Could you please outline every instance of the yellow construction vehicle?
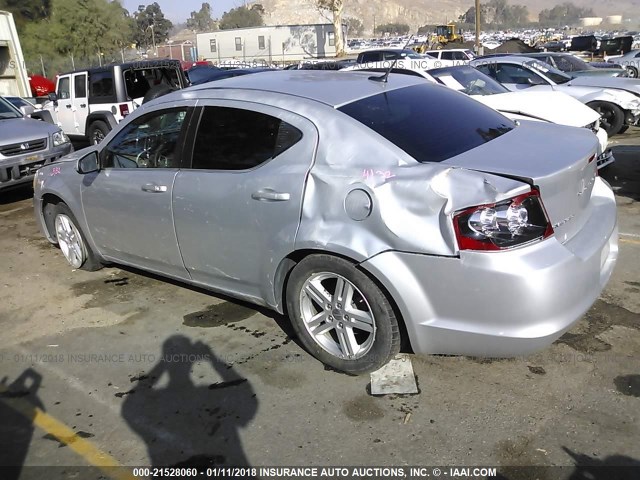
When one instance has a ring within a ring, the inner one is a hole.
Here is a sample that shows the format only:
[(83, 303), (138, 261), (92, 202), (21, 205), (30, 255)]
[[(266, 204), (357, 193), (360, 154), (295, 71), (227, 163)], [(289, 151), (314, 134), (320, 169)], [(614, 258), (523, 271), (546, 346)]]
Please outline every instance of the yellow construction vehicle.
[(436, 26), (434, 42), (432, 42), (436, 44), (434, 48), (441, 48), (445, 45), (450, 42), (462, 41), (462, 37), (459, 32), (456, 31), (456, 27), (455, 23), (448, 23), (450, 24)]

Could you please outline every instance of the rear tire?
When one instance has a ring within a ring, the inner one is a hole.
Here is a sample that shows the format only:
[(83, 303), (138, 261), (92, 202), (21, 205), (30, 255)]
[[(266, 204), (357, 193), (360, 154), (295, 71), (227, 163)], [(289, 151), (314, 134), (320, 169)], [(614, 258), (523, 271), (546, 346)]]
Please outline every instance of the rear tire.
[(88, 138), (91, 145), (96, 145), (102, 142), (107, 135), (109, 134), (110, 130), (109, 126), (103, 121), (97, 120), (90, 124), (88, 131)]
[(81, 231), (77, 221), (68, 206), (63, 203), (45, 205), (45, 218), (48, 224), (53, 227), (52, 233), (59, 247), (70, 266), (76, 269), (80, 269), (90, 271), (100, 270), (103, 266), (98, 257), (93, 251), (87, 242), (86, 237)]
[(323, 254), (307, 256), (296, 265), (290, 275), (286, 288), (286, 302), (290, 319), (299, 339), (310, 353), (326, 365), (347, 373), (357, 375), (377, 370), (399, 353), (401, 337), (397, 318), (387, 296), (366, 274), (359, 270), (350, 262), (341, 258)]
[(632, 66), (627, 66), (626, 68), (630, 78), (638, 78), (638, 75), (639, 73), (637, 68)]
[(607, 133), (609, 137), (620, 132), (624, 124), (624, 113), (622, 109), (613, 103), (602, 101), (596, 101), (586, 104), (601, 115), (600, 125)]

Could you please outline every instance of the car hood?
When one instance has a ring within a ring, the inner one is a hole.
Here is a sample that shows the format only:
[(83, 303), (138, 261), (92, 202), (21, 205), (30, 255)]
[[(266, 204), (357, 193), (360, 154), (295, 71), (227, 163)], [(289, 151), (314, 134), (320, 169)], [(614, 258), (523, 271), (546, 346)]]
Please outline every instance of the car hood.
[(518, 114), (563, 125), (578, 127), (584, 127), (598, 120), (599, 114), (581, 102), (561, 92), (525, 91), (482, 96), (474, 96), (473, 98), (501, 112), (506, 113)]
[(48, 137), (54, 133), (60, 131), (58, 127), (50, 123), (25, 117), (26, 118), (6, 119), (0, 119), (0, 144), (11, 144), (31, 141)]
[(588, 129), (569, 127), (542, 122), (522, 121), (520, 125), (509, 132), (467, 152), (442, 162), (450, 165), (494, 174), (516, 179), (520, 179), (539, 188), (543, 202), (558, 239), (562, 242), (566, 242), (578, 232), (588, 217), (587, 211), (596, 173), (596, 156), (599, 146), (598, 138)]
[(640, 80), (632, 78), (616, 77), (599, 76), (584, 76), (576, 77), (565, 85), (587, 86), (625, 90), (637, 95), (640, 95)]

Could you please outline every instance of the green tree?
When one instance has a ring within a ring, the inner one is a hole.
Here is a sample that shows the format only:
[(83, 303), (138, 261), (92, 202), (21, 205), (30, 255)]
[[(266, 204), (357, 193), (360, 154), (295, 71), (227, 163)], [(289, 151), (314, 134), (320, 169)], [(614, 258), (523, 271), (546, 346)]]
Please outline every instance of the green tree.
[(389, 24), (384, 24), (376, 26), (376, 33), (388, 33), (394, 35), (404, 35), (409, 33), (411, 29), (409, 25), (400, 23), (387, 23)]
[(354, 17), (347, 17), (344, 19), (344, 23), (346, 26), (348, 35), (358, 37), (363, 35), (364, 31), (364, 26), (363, 22), (359, 19)]
[(51, 13), (51, 0), (0, 0), (0, 10), (8, 11), (12, 13), (19, 33), (22, 34), (27, 24), (39, 21), (48, 18)]
[(551, 9), (542, 10), (539, 14), (539, 24), (547, 26), (560, 26), (577, 24), (582, 17), (591, 17), (595, 16), (593, 9), (579, 7), (570, 2), (566, 2), (560, 5), (557, 5)]
[(217, 29), (216, 21), (211, 17), (211, 8), (209, 3), (202, 3), (201, 9), (198, 11), (192, 11), (189, 19), (187, 19), (186, 26), (190, 29), (199, 32), (208, 32)]
[(230, 29), (261, 26), (265, 24), (264, 23), (261, 12), (261, 6), (257, 9), (255, 4), (251, 9), (244, 6), (238, 7), (229, 11), (224, 13), (221, 18), (219, 24), (220, 29)]
[(154, 40), (156, 45), (165, 41), (169, 36), (172, 26), (172, 22), (165, 17), (158, 3), (156, 1), (150, 5), (144, 6), (140, 5), (138, 11), (134, 13), (133, 17), (135, 21), (136, 28), (134, 40), (137, 45), (148, 47), (154, 44)]
[(331, 12), (333, 21), (336, 56), (340, 57), (345, 55), (343, 31), (342, 29), (343, 25), (343, 16), (345, 0), (314, 0), (317, 8), (323, 10)]

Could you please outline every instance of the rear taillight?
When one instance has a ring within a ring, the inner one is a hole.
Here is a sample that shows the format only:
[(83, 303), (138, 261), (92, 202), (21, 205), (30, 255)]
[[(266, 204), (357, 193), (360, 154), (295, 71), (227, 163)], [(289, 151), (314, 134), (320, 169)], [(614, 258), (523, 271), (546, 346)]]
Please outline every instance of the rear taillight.
[(455, 213), (453, 218), (454, 228), (460, 250), (504, 250), (549, 237), (554, 233), (543, 205), (538, 190), (534, 188), (529, 192), (498, 203), (482, 205), (466, 209)]
[(128, 104), (120, 104), (119, 107), (120, 114), (124, 117), (128, 115), (130, 113)]

